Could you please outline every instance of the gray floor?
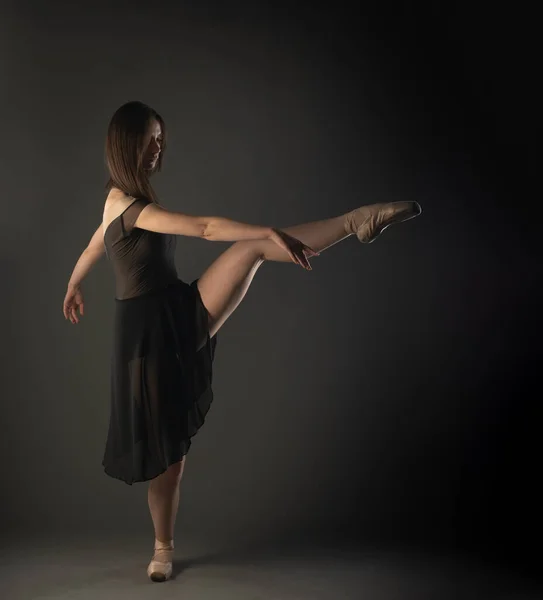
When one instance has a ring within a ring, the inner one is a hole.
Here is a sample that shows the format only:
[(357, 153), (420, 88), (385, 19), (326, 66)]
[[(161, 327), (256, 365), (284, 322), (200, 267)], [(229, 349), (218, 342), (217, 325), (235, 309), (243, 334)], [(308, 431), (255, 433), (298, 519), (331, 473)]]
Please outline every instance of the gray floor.
[(358, 550), (337, 544), (305, 545), (260, 544), (243, 547), (234, 543), (218, 545), (189, 537), (176, 541), (176, 555), (173, 579), (164, 583), (153, 583), (147, 578), (146, 568), (152, 552), (148, 540), (128, 538), (115, 541), (105, 535), (95, 539), (45, 539), (3, 540), (0, 556), (1, 563), (0, 596), (3, 600), (137, 600), (147, 598), (210, 600), (432, 600), (541, 600), (543, 593), (527, 581), (520, 581), (503, 572), (452, 557), (423, 554), (412, 549), (380, 550), (374, 549)]

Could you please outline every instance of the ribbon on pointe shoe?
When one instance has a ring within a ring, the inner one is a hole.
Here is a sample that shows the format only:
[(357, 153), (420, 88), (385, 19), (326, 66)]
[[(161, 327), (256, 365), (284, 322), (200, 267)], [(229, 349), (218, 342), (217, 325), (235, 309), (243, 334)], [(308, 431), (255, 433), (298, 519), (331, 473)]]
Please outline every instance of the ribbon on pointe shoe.
[(170, 577), (172, 573), (172, 563), (174, 550), (173, 541), (169, 543), (156, 542), (155, 545), (153, 557), (149, 564), (147, 571), (149, 577), (154, 581), (164, 581)]

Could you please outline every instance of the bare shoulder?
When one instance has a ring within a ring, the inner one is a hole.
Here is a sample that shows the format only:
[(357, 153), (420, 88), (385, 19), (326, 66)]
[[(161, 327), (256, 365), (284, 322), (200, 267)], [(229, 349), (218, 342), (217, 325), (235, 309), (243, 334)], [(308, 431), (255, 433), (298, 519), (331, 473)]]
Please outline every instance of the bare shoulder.
[(116, 188), (111, 189), (105, 201), (103, 212), (103, 217), (102, 221), (103, 231), (105, 232), (111, 222), (117, 218), (134, 200), (134, 198), (125, 194)]
[(127, 195), (116, 188), (112, 188), (107, 196), (104, 206), (104, 211), (103, 215), (104, 219), (104, 225), (108, 222), (113, 220), (117, 216), (115, 213), (121, 214), (121, 212), (135, 200), (132, 197)]

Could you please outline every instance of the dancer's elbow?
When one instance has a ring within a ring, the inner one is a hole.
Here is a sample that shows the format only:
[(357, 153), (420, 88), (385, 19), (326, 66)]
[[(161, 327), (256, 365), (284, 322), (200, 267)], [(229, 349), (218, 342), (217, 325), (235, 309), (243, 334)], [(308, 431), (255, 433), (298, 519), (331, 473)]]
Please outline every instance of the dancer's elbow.
[(208, 217), (190, 215), (174, 211), (169, 211), (160, 207), (148, 205), (141, 213), (136, 221), (135, 225), (140, 228), (159, 233), (193, 237), (205, 238), (210, 218)]
[(219, 233), (220, 229), (219, 220), (215, 217), (203, 217), (203, 229), (201, 237), (206, 240), (211, 241), (218, 241), (220, 235)]

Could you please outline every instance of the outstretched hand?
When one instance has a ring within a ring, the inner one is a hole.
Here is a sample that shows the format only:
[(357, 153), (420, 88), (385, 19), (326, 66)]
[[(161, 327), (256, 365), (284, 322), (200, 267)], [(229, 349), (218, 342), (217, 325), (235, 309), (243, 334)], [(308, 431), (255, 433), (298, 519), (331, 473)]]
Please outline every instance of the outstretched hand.
[(317, 256), (320, 254), (297, 239), (278, 229), (274, 228), (270, 239), (272, 240), (289, 254), (293, 262), (298, 264), (307, 270), (313, 270), (306, 255)]
[(66, 319), (69, 319), (73, 324), (80, 323), (76, 312), (79, 307), (80, 315), (84, 316), (84, 304), (82, 292), (80, 286), (68, 287), (63, 304), (63, 313)]

